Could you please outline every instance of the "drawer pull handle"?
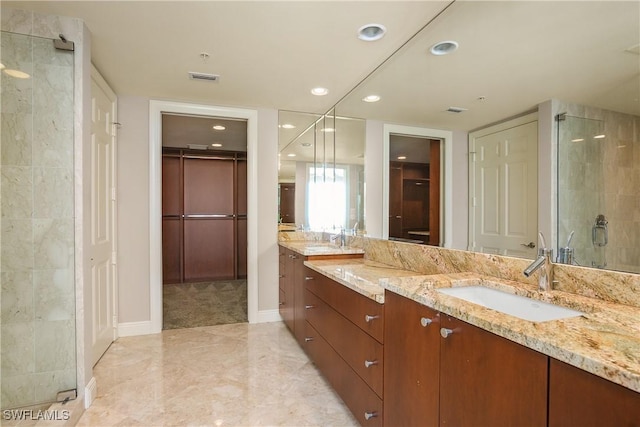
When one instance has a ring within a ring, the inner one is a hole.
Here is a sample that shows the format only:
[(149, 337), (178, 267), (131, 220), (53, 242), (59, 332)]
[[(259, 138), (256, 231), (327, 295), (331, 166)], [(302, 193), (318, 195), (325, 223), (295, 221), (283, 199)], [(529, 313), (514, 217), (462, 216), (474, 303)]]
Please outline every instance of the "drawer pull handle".
[(365, 320), (366, 322), (370, 322), (375, 319), (379, 318), (379, 315), (365, 315)]
[(291, 255), (292, 260), (293, 259), (297, 259), (297, 255)]
[(365, 412), (364, 416), (365, 418), (365, 420), (370, 420), (370, 419), (378, 416), (377, 412)]
[(440, 333), (443, 338), (447, 338), (449, 335), (453, 334), (454, 331), (450, 329), (446, 328), (441, 328), (440, 331)]
[(305, 309), (312, 309), (316, 307), (317, 306), (311, 305), (305, 305)]
[(314, 340), (314, 338), (312, 337), (305, 337), (304, 341), (306, 342), (310, 342)]
[(281, 306), (285, 305), (285, 302), (283, 301), (278, 304)]
[(306, 281), (313, 280), (316, 278), (312, 276), (306, 276), (305, 279)]
[(283, 278), (286, 276), (283, 274), (278, 276), (280, 277), (278, 278)]
[(421, 325), (424, 327), (425, 327), (431, 324), (432, 322), (432, 320), (428, 318), (422, 317), (420, 320)]
[(364, 364), (367, 369), (373, 365), (377, 365), (378, 363), (378, 361), (376, 360), (371, 361), (369, 360), (365, 360)]

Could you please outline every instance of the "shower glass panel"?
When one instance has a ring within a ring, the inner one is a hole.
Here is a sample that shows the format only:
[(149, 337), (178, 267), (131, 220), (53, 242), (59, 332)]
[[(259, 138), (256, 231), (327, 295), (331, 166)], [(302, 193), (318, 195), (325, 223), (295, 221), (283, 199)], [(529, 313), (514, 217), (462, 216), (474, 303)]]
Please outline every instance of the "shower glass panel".
[(574, 232), (570, 247), (574, 248), (573, 263), (582, 266), (640, 273), (640, 250), (637, 244), (640, 240), (640, 230), (637, 213), (640, 196), (637, 185), (640, 169), (634, 160), (634, 145), (637, 151), (635, 131), (637, 118), (614, 113), (606, 115), (606, 120), (589, 119), (561, 114), (558, 118), (558, 248), (566, 247), (570, 233)]
[(76, 344), (74, 250), (74, 52), (55, 50), (52, 40), (1, 31), (0, 72), (1, 109), (0, 172), (0, 283), (0, 359), (1, 409), (47, 404), (55, 400), (58, 392), (76, 388)]

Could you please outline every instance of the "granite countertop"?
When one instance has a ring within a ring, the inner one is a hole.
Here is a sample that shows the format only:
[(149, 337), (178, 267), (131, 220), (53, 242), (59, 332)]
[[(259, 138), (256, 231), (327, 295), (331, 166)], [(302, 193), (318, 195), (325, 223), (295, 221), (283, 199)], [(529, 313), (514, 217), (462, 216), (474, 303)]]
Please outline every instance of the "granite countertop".
[[(384, 290), (391, 291), (466, 322), (638, 392), (640, 392), (640, 319), (637, 308), (620, 304), (609, 303), (596, 299), (554, 290), (544, 293), (537, 291), (537, 287), (523, 283), (489, 277), (469, 272), (450, 274), (428, 275), (393, 268), (387, 265), (363, 259), (305, 261), (305, 265), (380, 303), (384, 303)], [(437, 292), (439, 288), (480, 285), (575, 309), (585, 314), (577, 317), (541, 322), (528, 321)]]
[(347, 246), (342, 247), (334, 243), (323, 241), (281, 241), (277, 242), (284, 247), (306, 256), (346, 255), (350, 254), (359, 255), (364, 254), (364, 250), (360, 248)]

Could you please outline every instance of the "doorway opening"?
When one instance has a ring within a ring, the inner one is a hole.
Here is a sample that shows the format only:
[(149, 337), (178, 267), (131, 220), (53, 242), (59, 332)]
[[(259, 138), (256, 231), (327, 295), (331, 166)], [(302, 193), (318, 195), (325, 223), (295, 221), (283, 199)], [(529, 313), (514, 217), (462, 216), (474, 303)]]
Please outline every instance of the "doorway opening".
[(162, 112), (162, 255), (163, 277), (163, 330), (247, 322), (247, 119), (208, 117)]
[(441, 140), (423, 137), (391, 134), (389, 143), (389, 239), (413, 243), (440, 246), (440, 162)]

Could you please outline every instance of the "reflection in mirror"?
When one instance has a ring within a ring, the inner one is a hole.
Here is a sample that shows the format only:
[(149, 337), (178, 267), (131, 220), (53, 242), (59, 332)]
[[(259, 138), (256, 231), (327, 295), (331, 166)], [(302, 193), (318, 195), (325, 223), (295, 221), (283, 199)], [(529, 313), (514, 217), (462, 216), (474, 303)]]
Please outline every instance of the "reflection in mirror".
[[(557, 261), (577, 265), (640, 273), (640, 176), (638, 129), (640, 129), (640, 117), (592, 108), (580, 108), (582, 118), (564, 113), (557, 116), (558, 146), (558, 242), (559, 254), (566, 254), (564, 258)], [(568, 106), (569, 111), (576, 111), (575, 107)]]
[[(536, 229), (541, 230), (560, 248), (565, 247), (570, 233), (574, 230), (575, 261), (583, 265), (638, 271), (640, 256), (636, 249), (639, 238), (628, 231), (640, 228), (631, 218), (640, 218), (638, 171), (628, 164), (613, 163), (612, 158), (638, 163), (637, 123), (635, 135), (618, 144), (607, 135), (627, 128), (606, 120), (616, 114), (630, 115), (637, 121), (640, 114), (640, 2), (585, 1), (557, 2), (522, 1), (514, 2), (478, 1), (459, 1), (453, 3), (336, 105), (338, 116), (360, 117), (367, 121), (367, 130), (376, 129), (374, 123), (412, 126), (451, 131), (454, 136), (452, 169), (444, 172), (456, 182), (444, 181), (454, 190), (444, 196), (455, 198), (455, 205), (443, 220), (455, 229), (454, 248), (471, 247), (468, 240), (469, 215), (458, 214), (468, 210), (468, 134), (534, 112), (538, 112), (538, 184)], [(560, 114), (604, 121), (606, 141), (616, 152), (603, 151), (603, 175), (615, 172), (615, 186), (634, 188), (633, 193), (621, 189), (608, 194), (606, 179), (594, 187), (577, 189), (577, 181), (588, 183), (598, 174), (585, 156), (592, 151), (586, 143), (577, 155), (584, 158), (565, 156), (579, 165), (566, 168), (558, 151), (558, 123), (553, 118)], [(565, 208), (580, 194), (598, 193), (602, 187), (602, 195), (596, 196), (603, 206), (576, 222), (565, 217)], [(458, 49), (446, 55), (432, 55), (429, 49), (440, 41), (457, 41)], [(381, 148), (369, 142), (380, 138), (374, 133), (367, 133), (367, 156), (379, 161), (372, 152)], [(381, 175), (385, 162), (367, 166), (368, 177)], [(381, 206), (367, 206), (367, 211), (384, 211), (388, 195), (383, 194)], [(373, 93), (381, 99), (369, 104), (362, 100)], [(608, 242), (604, 247), (602, 234), (606, 220)]]
[(389, 202), (388, 231), (389, 239), (421, 244), (440, 245), (440, 158), (441, 140), (423, 137), (395, 134), (391, 134), (389, 140)]
[(364, 230), (364, 120), (335, 116), (333, 112), (322, 115), (285, 111), (279, 111), (280, 134), (279, 139), (280, 149), (279, 158), (280, 230), (301, 229), (319, 231), (344, 229), (349, 230)]

